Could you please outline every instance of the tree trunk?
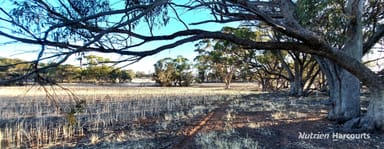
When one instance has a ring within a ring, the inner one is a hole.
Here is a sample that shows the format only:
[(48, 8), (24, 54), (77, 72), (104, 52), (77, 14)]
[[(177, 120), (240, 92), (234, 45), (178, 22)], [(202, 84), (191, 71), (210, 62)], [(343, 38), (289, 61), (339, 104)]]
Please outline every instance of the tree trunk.
[(364, 116), (362, 122), (363, 128), (366, 128), (370, 130), (377, 129), (383, 131), (384, 131), (384, 89), (382, 88), (374, 91), (373, 90), (372, 97), (372, 98), (368, 107), (368, 110), (365, 117)]
[(318, 69), (310, 79), (309, 77), (309, 82), (305, 85), (307, 86), (303, 88), (305, 88), (303, 92), (304, 96), (308, 96), (310, 93), (311, 87), (314, 83), (316, 78), (317, 78), (318, 75), (319, 77), (320, 70)]
[(205, 78), (205, 71), (200, 70), (198, 73), (199, 78), (202, 84), (203, 83), (206, 81)]
[(299, 96), (297, 97), (303, 96), (303, 90), (302, 73), (300, 72), (298, 59), (295, 59), (299, 57), (292, 56), (292, 59), (294, 59), (294, 75), (290, 67), (285, 61), (282, 55), (282, 52), (280, 51), (275, 51), (274, 53), (277, 58), (278, 58), (282, 65), (283, 69), (287, 72), (288, 76), (289, 85), (290, 89), (289, 94), (291, 96)]
[(351, 128), (356, 129), (356, 128), (365, 131), (370, 131), (375, 130), (384, 131), (384, 88), (384, 84), (382, 82), (381, 84), (383, 87), (374, 89), (371, 90), (371, 99), (368, 108), (367, 112), (364, 116), (355, 118), (349, 121), (344, 124), (344, 128), (351, 129)]
[(265, 78), (261, 78), (262, 90), (263, 91), (267, 91), (266, 82), (267, 84), (267, 82)]
[(294, 59), (294, 69), (293, 82), (291, 82), (291, 90), (290, 95), (294, 96), (298, 96), (299, 97), (303, 96), (303, 81), (302, 76), (303, 78), (302, 70), (299, 61), (299, 57), (297, 56), (298, 57), (293, 57)]
[[(345, 122), (349, 120), (360, 116), (360, 81), (356, 77), (346, 70), (337, 65), (330, 61), (326, 60), (327, 61), (326, 73), (330, 91), (331, 108), (328, 115), (329, 119), (338, 121), (339, 122)], [(362, 13), (363, 1), (357, 0), (347, 0), (347, 6), (345, 10), (347, 14), (353, 16), (349, 21), (349, 25), (346, 34), (346, 38), (344, 46), (341, 50), (353, 58), (359, 61), (361, 60), (363, 51), (362, 23), (361, 19)]]
[(224, 78), (225, 85), (225, 89), (229, 89), (230, 87), (230, 83), (231, 83), (234, 71), (234, 66), (230, 66), (229, 71), (227, 71), (227, 73)]
[(268, 91), (272, 90), (272, 86), (271, 83), (270, 78), (267, 77), (263, 78), (265, 77), (261, 77), (261, 81), (260, 81), (262, 85), (262, 91)]
[(225, 89), (229, 89), (230, 88), (230, 84), (232, 79), (232, 73), (231, 73), (226, 76), (224, 82), (225, 80)]
[(345, 70), (340, 68), (332, 73), (332, 77), (334, 77), (333, 82), (328, 82), (328, 84), (332, 84), (330, 87), (330, 98), (332, 105), (328, 115), (329, 120), (335, 120), (339, 122), (344, 122), (360, 115), (360, 81), (354, 76)]
[(301, 75), (296, 76), (294, 77), (294, 81), (291, 81), (290, 84), (290, 91), (289, 93), (291, 96), (295, 96), (300, 97), (304, 95), (303, 92), (303, 85), (301, 77)]
[(339, 67), (339, 66), (328, 60), (316, 57), (321, 69), (326, 76), (329, 90), (329, 98), (330, 104), (329, 102), (330, 107), (328, 115), (328, 119), (336, 121), (342, 123), (347, 121), (360, 115), (360, 82), (357, 78), (347, 71)]

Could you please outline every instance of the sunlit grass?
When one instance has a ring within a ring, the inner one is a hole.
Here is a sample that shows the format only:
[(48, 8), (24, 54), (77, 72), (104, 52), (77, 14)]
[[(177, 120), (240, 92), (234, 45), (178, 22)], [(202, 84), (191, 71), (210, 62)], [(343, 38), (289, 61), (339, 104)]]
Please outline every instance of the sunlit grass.
[[(190, 119), (196, 115), (203, 114), (213, 109), (217, 102), (222, 102), (226, 96), (236, 96), (242, 94), (255, 93), (248, 90), (236, 89), (226, 90), (221, 87), (211, 87), (201, 88), (195, 87), (173, 88), (149, 87), (124, 87), (102, 86), (65, 86), (66, 89), (55, 87), (26, 86), (22, 87), (4, 87), (0, 88), (0, 116), (0, 130), (1, 148), (40, 147), (54, 146), (56, 144), (61, 144), (80, 137), (88, 137), (88, 141), (85, 144), (93, 145), (108, 137), (102, 135), (113, 131), (119, 127), (126, 127), (131, 124), (128, 128), (134, 130), (140, 128), (140, 126), (134, 126), (132, 122), (142, 119), (153, 118), (158, 119), (158, 125), (155, 129), (160, 130), (174, 129), (172, 123), (174, 121)], [(138, 134), (130, 133), (124, 134), (120, 134), (114, 138), (116, 142), (129, 139), (130, 135), (137, 138), (143, 134), (142, 130), (137, 130)], [(85, 101), (86, 105), (83, 112), (70, 113), (78, 101)], [(93, 134), (88, 136), (85, 132)], [(147, 134), (146, 137), (151, 136)]]
[[(141, 95), (142, 96), (165, 95), (175, 95), (179, 96), (186, 95), (219, 95), (217, 94), (226, 95), (230, 95), (242, 93), (255, 93), (249, 90), (233, 89), (227, 90), (222, 87), (208, 87), (204, 88), (194, 87), (175, 87), (171, 88), (167, 87), (131, 87), (97, 86), (68, 86), (67, 88), (71, 91), (80, 96), (98, 96), (95, 98), (102, 98), (98, 95), (106, 95), (123, 96), (125, 97)], [(26, 86), (22, 87), (0, 87), (0, 96), (21, 97), (25, 95), (32, 96), (45, 96), (46, 92), (44, 91), (43, 87), (39, 86)], [(68, 91), (62, 90), (58, 87), (47, 87), (49, 91), (54, 91), (58, 95), (67, 95)]]

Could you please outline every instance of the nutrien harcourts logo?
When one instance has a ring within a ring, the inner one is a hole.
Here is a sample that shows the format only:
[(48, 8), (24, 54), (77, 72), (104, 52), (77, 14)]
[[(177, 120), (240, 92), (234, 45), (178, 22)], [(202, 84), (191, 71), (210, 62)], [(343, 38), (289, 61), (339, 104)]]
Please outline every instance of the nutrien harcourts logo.
[(352, 140), (367, 139), (371, 139), (370, 134), (366, 133), (340, 133), (336, 132), (330, 133), (323, 133), (317, 132), (319, 133), (307, 132), (299, 132), (298, 137), (300, 139), (306, 139), (310, 140), (317, 139), (332, 139), (333, 141), (342, 140)]

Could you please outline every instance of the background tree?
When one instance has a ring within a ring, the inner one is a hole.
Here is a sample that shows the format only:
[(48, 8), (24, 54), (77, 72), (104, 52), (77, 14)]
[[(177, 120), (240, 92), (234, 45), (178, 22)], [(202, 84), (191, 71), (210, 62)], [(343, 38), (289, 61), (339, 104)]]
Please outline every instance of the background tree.
[(193, 79), (193, 76), (191, 70), (191, 64), (190, 64), (188, 59), (184, 57), (179, 55), (177, 58), (173, 59), (173, 62), (175, 67), (174, 76), (175, 79), (174, 84), (176, 86), (188, 86), (192, 83)]
[(163, 58), (165, 59), (161, 59), (154, 64), (155, 69), (155, 73), (153, 74), (153, 78), (156, 82), (162, 86), (171, 86), (173, 85), (173, 81), (175, 78), (175, 67), (172, 59), (170, 58)]
[(96, 83), (100, 83), (109, 81), (110, 78), (114, 79), (118, 78), (119, 72), (115, 70), (112, 74), (112, 77), (109, 76), (114, 69), (112, 66), (105, 65), (111, 60), (98, 56), (94, 55), (88, 55), (90, 56), (85, 56), (86, 62), (84, 65), (88, 66), (84, 69), (83, 70), (83, 77), (87, 80), (93, 80), (95, 84)]
[(208, 70), (209, 72), (209, 67), (210, 67), (208, 63), (210, 57), (206, 52), (208, 48), (212, 47), (210, 39), (205, 39), (200, 41), (194, 46), (198, 49), (195, 49), (195, 52), (199, 53), (198, 54), (194, 59), (195, 63), (196, 62), (194, 66), (197, 70), (198, 75), (197, 78), (197, 82), (199, 83), (206, 82), (208, 81), (207, 76)]
[(134, 70), (130, 69), (126, 70), (122, 70), (121, 73), (122, 71), (121, 77), (121, 81), (123, 82), (127, 81), (131, 82), (135, 77), (136, 79), (136, 74)]
[[(272, 67), (263, 67), (265, 72), (272, 75), (278, 76), (282, 79), (285, 79), (289, 84), (289, 94), (292, 96), (307, 96), (310, 91), (310, 89), (320, 72), (320, 68), (312, 55), (293, 51), (271, 51), (271, 59), (275, 59), (275, 63), (277, 63), (277, 69), (267, 69)], [(266, 63), (264, 59), (264, 64)], [(270, 65), (270, 63), (266, 65)]]
[(72, 82), (80, 79), (81, 75), (81, 68), (73, 65), (67, 64), (63, 64), (65, 65), (60, 65), (55, 68), (48, 69), (47, 75), (49, 76), (47, 77), (54, 79), (56, 82), (61, 83), (72, 83)]
[(120, 80), (123, 75), (123, 72), (119, 69), (114, 69), (110, 71), (108, 75), (107, 75), (109, 80), (113, 83), (121, 83), (119, 82), (123, 80)]
[(281, 62), (277, 57), (272, 51), (264, 51), (260, 54), (258, 54), (254, 56), (254, 60), (249, 62), (257, 76), (257, 78), (262, 86), (262, 90), (264, 91), (278, 89), (282, 87), (284, 87), (285, 82), (281, 81), (284, 80), (289, 80), (289, 79), (283, 69)]
[[(226, 89), (230, 88), (231, 81), (235, 77), (234, 75), (241, 67), (244, 63), (244, 55), (247, 51), (240, 46), (226, 40), (202, 40), (199, 44), (195, 45), (197, 48), (195, 51), (199, 52), (199, 55), (194, 59), (198, 61), (198, 65), (199, 76), (203, 79), (205, 79), (201, 76), (204, 76), (207, 69), (210, 68), (215, 76), (218, 76), (221, 81), (225, 83), (225, 87)], [(224, 27), (221, 32), (233, 34), (237, 37), (251, 39), (255, 37), (254, 33), (248, 28), (238, 28)]]
[(19, 59), (15, 59), (5, 58), (0, 57), (0, 80), (8, 80), (14, 78), (20, 78), (18, 77), (22, 78), (14, 82), (8, 82), (4, 84), (7, 85), (22, 85), (26, 83), (30, 78), (26, 78), (22, 77), (24, 75), (30, 70), (31, 66), (30, 64), (24, 61)]
[(188, 59), (181, 56), (176, 57), (175, 59), (169, 58), (160, 59), (156, 64), (154, 64), (155, 69), (155, 73), (153, 75), (153, 79), (162, 86), (188, 86), (192, 83), (193, 79), (192, 73), (191, 70), (191, 65), (188, 61)]
[[(212, 40), (204, 39), (195, 45), (199, 54), (194, 60), (198, 60), (198, 66), (201, 77), (209, 67), (211, 70), (212, 76), (218, 76), (220, 80), (226, 84), (226, 88), (229, 88), (230, 82), (237, 75), (241, 76), (245, 81), (247, 76), (257, 72), (263, 90), (275, 89), (287, 86), (285, 82), (289, 82), (290, 91), (290, 95), (295, 96), (304, 96), (308, 94), (311, 86), (319, 72), (319, 68), (314, 58), (309, 54), (302, 54), (298, 52), (285, 51), (283, 52), (278, 50), (268, 51), (264, 51), (262, 54), (251, 49), (244, 49), (240, 46), (224, 40)], [(241, 28), (237, 28), (223, 27), (222, 32), (230, 33), (242, 38), (258, 41), (285, 40), (289, 40), (288, 38), (273, 32), (271, 28), (262, 23), (252, 26), (252, 28), (245, 28), (248, 26), (245, 22)], [(235, 74), (240, 72), (243, 74)]]

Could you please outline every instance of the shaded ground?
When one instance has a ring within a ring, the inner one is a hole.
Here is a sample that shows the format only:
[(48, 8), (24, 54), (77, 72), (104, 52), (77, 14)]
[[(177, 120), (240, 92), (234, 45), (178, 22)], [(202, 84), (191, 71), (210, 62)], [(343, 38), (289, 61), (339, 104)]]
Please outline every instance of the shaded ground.
[[(179, 148), (189, 148), (202, 147), (197, 144), (192, 139), (197, 133), (208, 133), (212, 131), (220, 132), (224, 134), (229, 131), (236, 132), (231, 134), (238, 135), (231, 137), (250, 138), (257, 142), (258, 148), (349, 148), (384, 148), (383, 138), (384, 134), (366, 134), (359, 132), (354, 132), (343, 130), (341, 126), (326, 119), (326, 110), (323, 104), (324, 100), (315, 99), (319, 97), (299, 98), (301, 99), (287, 97), (283, 94), (260, 94), (245, 97), (238, 100), (235, 99), (228, 104), (228, 102), (207, 115), (203, 120), (203, 126), (198, 125), (199, 131), (197, 132), (193, 129), (188, 133), (187, 142), (182, 142), (174, 147)], [(305, 138), (300, 138), (300, 134), (322, 134), (329, 135), (322, 138), (310, 137)], [(351, 138), (339, 137), (347, 134), (358, 136), (362, 136), (362, 138)], [(279, 103), (275, 106), (282, 106), (277, 108), (268, 106), (267, 102)], [(251, 104), (246, 105), (247, 101)], [(256, 102), (249, 100), (257, 100)], [(259, 109), (257, 107), (265, 107)], [(268, 101), (263, 103), (263, 101)]]

